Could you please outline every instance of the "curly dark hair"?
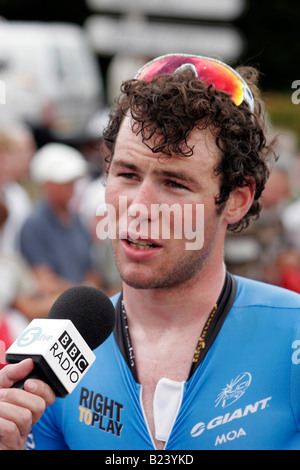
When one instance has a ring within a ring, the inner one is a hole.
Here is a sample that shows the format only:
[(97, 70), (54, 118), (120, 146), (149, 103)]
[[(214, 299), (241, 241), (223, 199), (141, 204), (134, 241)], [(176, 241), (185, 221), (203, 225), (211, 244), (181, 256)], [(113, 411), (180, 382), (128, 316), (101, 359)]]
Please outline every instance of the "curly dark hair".
[(122, 93), (111, 110), (110, 121), (104, 133), (104, 138), (110, 153), (107, 158), (108, 165), (113, 157), (114, 148), (120, 126), (124, 116), (130, 114), (134, 119), (133, 130), (141, 135), (143, 141), (154, 153), (169, 155), (175, 154), (188, 157), (193, 155), (193, 148), (188, 145), (188, 136), (194, 128), (201, 130), (209, 128), (215, 137), (216, 144), (221, 151), (221, 159), (214, 168), (215, 174), (220, 176), (220, 192), (216, 198), (217, 212), (221, 213), (231, 192), (236, 188), (251, 185), (255, 192), (254, 201), (247, 214), (238, 222), (228, 226), (228, 230), (239, 231), (248, 226), (251, 217), (258, 217), (261, 208), (259, 200), (269, 174), (267, 158), (272, 152), (272, 145), (266, 142), (262, 104), (256, 86), (258, 72), (251, 67), (242, 67), (237, 70), (250, 85), (255, 95), (255, 112), (251, 112), (245, 102), (237, 107), (226, 92), (216, 90), (213, 85), (209, 86), (196, 79), (192, 71), (188, 70), (176, 74), (156, 76), (151, 82), (135, 80), (128, 80), (122, 84)]

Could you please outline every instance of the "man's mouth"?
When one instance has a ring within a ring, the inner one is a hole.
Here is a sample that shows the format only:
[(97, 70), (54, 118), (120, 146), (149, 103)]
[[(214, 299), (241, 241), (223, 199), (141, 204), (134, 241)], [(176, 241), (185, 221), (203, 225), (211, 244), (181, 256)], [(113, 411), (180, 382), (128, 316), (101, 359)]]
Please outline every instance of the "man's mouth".
[(128, 244), (136, 249), (140, 250), (144, 250), (156, 248), (159, 246), (155, 244), (154, 244), (149, 241), (138, 239), (139, 240), (135, 240), (128, 238), (127, 237), (127, 242)]

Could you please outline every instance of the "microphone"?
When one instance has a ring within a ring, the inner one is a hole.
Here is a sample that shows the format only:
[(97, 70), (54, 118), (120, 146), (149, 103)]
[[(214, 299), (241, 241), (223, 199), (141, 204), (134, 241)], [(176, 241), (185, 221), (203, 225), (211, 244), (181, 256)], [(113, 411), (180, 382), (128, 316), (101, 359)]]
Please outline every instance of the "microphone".
[(23, 332), (8, 349), (6, 353), (6, 363), (17, 363), (27, 358), (31, 358), (34, 362), (34, 369), (30, 375), (13, 385), (14, 388), (23, 388), (24, 382), (29, 378), (37, 378), (47, 383), (58, 397), (64, 397), (72, 392), (82, 378), (89, 369), (95, 360), (95, 356), (92, 351), (105, 341), (113, 330), (115, 322), (115, 309), (109, 298), (97, 288), (84, 286), (75, 286), (64, 291), (53, 304), (46, 319), (33, 319)]

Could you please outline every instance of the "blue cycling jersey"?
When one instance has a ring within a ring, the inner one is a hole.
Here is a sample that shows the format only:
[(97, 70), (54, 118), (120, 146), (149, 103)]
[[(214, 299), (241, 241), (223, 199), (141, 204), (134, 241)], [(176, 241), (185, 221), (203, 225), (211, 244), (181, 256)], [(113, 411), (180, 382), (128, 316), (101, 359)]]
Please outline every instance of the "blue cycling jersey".
[[(166, 442), (165, 450), (222, 449), (300, 449), (300, 296), (286, 290), (236, 276), (237, 288), (235, 300), (219, 332), (200, 365), (186, 382), (178, 383), (163, 378), (158, 384), (161, 393), (155, 403), (159, 431)], [(34, 427), (28, 441), (28, 448), (45, 449), (58, 449), (153, 450), (154, 446), (145, 418), (141, 396), (142, 387), (134, 378), (112, 334), (96, 351), (97, 360), (72, 394), (63, 399), (59, 399), (46, 410), (42, 418)], [(170, 409), (167, 420), (163, 408)]]

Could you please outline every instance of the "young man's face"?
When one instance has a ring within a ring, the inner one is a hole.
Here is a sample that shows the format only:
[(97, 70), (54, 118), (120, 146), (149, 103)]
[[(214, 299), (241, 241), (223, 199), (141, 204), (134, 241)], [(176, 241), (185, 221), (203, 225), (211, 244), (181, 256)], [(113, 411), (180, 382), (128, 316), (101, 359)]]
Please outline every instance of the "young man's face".
[[(209, 260), (213, 261), (216, 251), (222, 252), (226, 225), (221, 214), (219, 217), (216, 212), (215, 198), (219, 193), (219, 178), (214, 175), (214, 166), (220, 157), (220, 153), (210, 132), (194, 130), (191, 134), (188, 144), (195, 149), (192, 157), (175, 156), (170, 157), (163, 155), (155, 154), (141, 142), (141, 137), (132, 131), (132, 121), (126, 117), (123, 122), (116, 143), (114, 155), (110, 166), (106, 188), (106, 204), (114, 206), (116, 213), (116, 236), (111, 240), (118, 269), (124, 282), (135, 288), (168, 288), (175, 287), (191, 279), (200, 272)], [(124, 201), (127, 201), (127, 210), (124, 210)]]

